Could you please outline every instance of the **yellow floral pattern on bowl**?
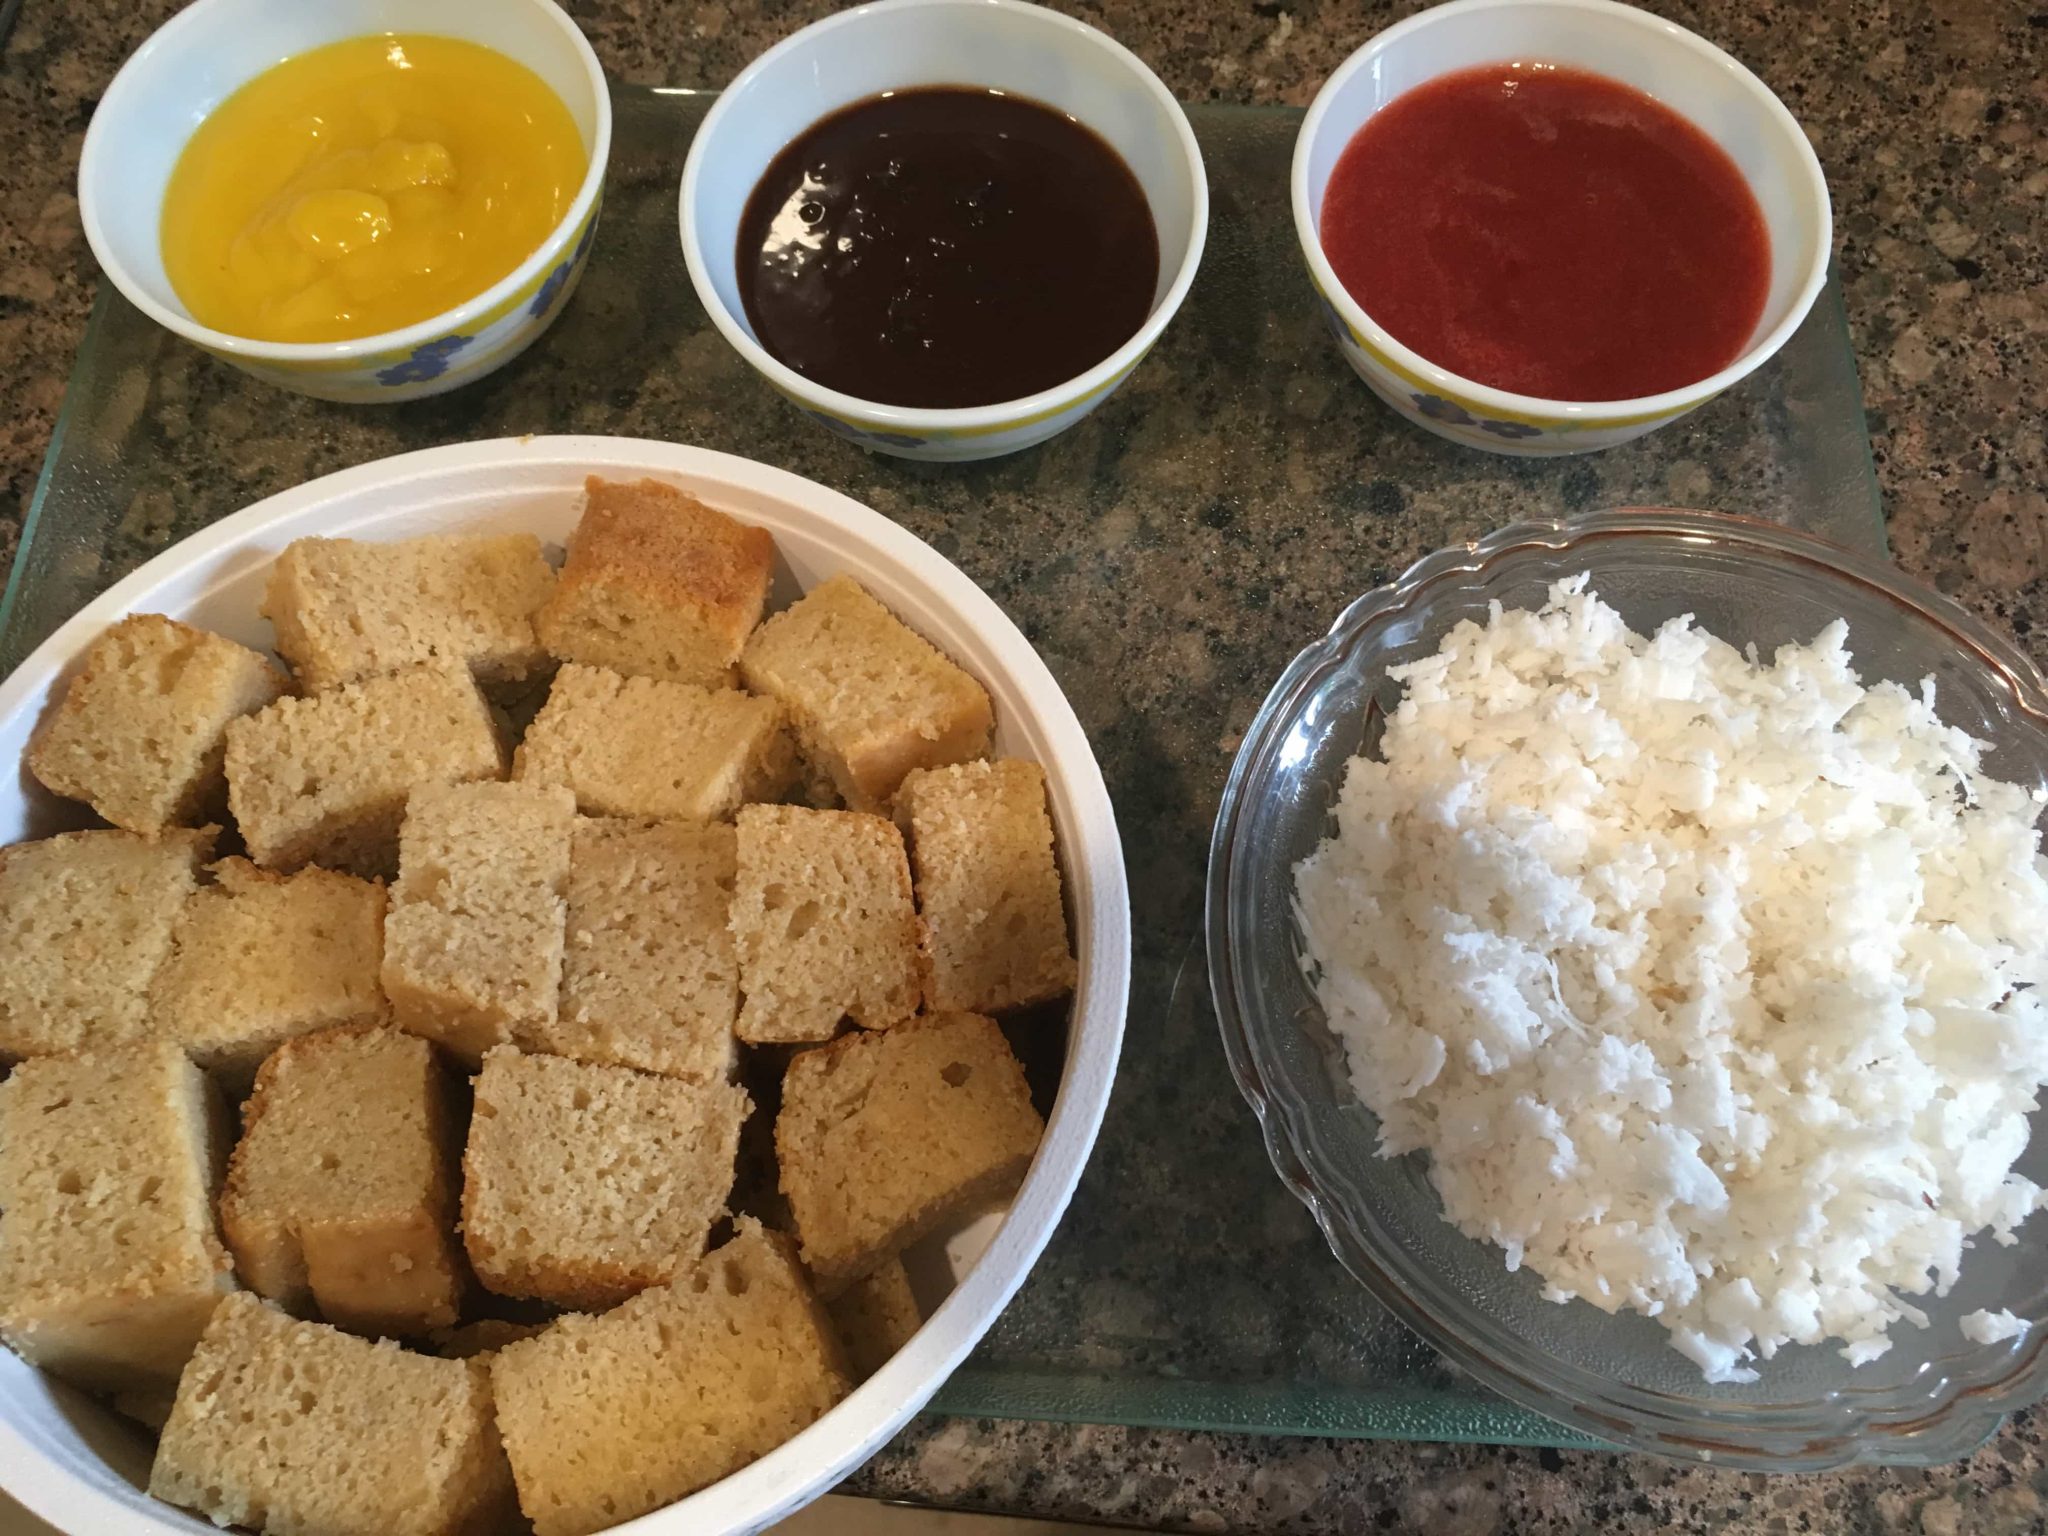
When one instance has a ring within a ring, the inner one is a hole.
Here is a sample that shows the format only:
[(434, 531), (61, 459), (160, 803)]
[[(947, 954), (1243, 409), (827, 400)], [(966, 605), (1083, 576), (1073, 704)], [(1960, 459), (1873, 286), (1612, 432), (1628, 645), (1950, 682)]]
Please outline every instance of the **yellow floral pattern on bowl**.
[(962, 428), (936, 429), (914, 434), (901, 431), (887, 423), (858, 419), (823, 410), (771, 380), (771, 384), (805, 415), (857, 445), (885, 453), (934, 459), (948, 458), (947, 445), (960, 445), (959, 459), (987, 457), (996, 440), (1003, 440), (1005, 452), (1025, 447), (1056, 434), (1117, 389), (1150, 351), (1148, 347), (1110, 378), (1088, 390), (1050, 406), (1001, 421)]

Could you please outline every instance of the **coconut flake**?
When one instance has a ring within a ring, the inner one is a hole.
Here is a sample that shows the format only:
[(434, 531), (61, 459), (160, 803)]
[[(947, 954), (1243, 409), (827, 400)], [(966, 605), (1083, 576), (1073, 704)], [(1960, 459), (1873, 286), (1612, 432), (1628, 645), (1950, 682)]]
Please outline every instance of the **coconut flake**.
[(1336, 833), (1296, 867), (1296, 906), (1309, 974), (1388, 1156), (1425, 1149), (1448, 1220), (1536, 1271), (1550, 1297), (1654, 1315), (1711, 1381), (1742, 1381), (1784, 1344), (1834, 1342), (1857, 1365), (1883, 1354), (1892, 1324), (1926, 1320), (1905, 1298), (1947, 1292), (1975, 1233), (2005, 1244), (2045, 1196), (2013, 1171), (2048, 1067), (2048, 1016), (2033, 989), (2048, 977), (2048, 872), (2038, 848), (2039, 797), (1981, 774), (1982, 745), (1937, 717), (1932, 686), (1860, 685), (1842, 622), (1764, 659), (1741, 652), (1682, 618), (1639, 636), (1578, 577), (1556, 584), (1541, 611), (1493, 609), (1486, 624), (1460, 623), (1435, 654), (1392, 673), (1406, 688), (1374, 758), (1351, 763), (1336, 808)]

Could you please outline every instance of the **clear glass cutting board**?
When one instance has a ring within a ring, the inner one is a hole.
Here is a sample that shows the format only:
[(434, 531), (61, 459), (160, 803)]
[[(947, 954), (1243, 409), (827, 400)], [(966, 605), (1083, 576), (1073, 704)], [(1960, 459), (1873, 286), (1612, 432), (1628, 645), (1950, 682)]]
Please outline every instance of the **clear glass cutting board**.
[(1832, 283), (1787, 349), (1759, 374), (1677, 425), (1601, 456), (1517, 461), (1452, 446), (1407, 427), (1369, 398), (1325, 339), (1295, 243), (1285, 184), (1298, 111), (1204, 106), (1188, 109), (1209, 166), (1213, 218), (1201, 277), (1164, 340), (1121, 391), (1082, 424), (1043, 447), (986, 465), (922, 466), (871, 456), (828, 435), (763, 385), (712, 330), (687, 283), (677, 237), (676, 192), (684, 151), (711, 98), (701, 93), (621, 88), (604, 219), (584, 284), (553, 332), (503, 372), (441, 399), (394, 407), (329, 406), (262, 387), (159, 330), (107, 289), (96, 306), (0, 609), (0, 674), (111, 580), (213, 519), (314, 475), (420, 446), (526, 432), (594, 432), (695, 442), (791, 468), (866, 501), (934, 544), (992, 593), (1029, 633), (1075, 704), (1108, 777), (1127, 845), (1138, 948), (1124, 1065), (1102, 1137), (1067, 1219), (1018, 1298), (933, 1407), (964, 1415), (1562, 1445), (1584, 1442), (1459, 1376), (1349, 1282), (1269, 1165), (1225, 1066), (1192, 950), (1214, 806), (1240, 732), (1280, 667), (1352, 598), (1428, 551), (1519, 517), (1626, 504), (1676, 504), (1752, 512), (1876, 548), (1883, 530), (1851, 350)]

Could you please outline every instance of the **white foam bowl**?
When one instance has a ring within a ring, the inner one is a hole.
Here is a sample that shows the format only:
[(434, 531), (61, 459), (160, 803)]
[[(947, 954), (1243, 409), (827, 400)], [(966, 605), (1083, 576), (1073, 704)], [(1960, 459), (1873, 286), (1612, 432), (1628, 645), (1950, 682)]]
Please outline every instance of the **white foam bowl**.
[[(1130, 924), (1125, 869), (1110, 800), (1084, 732), (1056, 682), (1018, 629), (971, 580), (922, 541), (852, 499), (782, 471), (710, 450), (608, 437), (542, 437), (467, 444), (404, 455), (316, 480), (229, 516), (149, 562), (70, 619), (0, 686), (0, 759), (18, 763), (34, 725), (102, 628), (130, 612), (160, 612), (268, 649), (270, 626), (256, 613), (270, 563), (291, 539), (314, 534), (385, 540), (438, 531), (530, 532), (559, 545), (574, 525), (585, 475), (660, 477), (774, 534), (778, 550), (776, 605), (832, 575), (846, 572), (983, 683), (996, 705), (996, 750), (1044, 766), (1079, 967), (1063, 1075), (1042, 1147), (1001, 1222), (982, 1221), (938, 1244), (954, 1265), (955, 1287), (908, 1346), (825, 1417), (769, 1455), (707, 1489), (622, 1527), (649, 1536), (738, 1536), (758, 1530), (812, 1499), (874, 1453), (934, 1392), (991, 1325), (1048, 1241), (1078, 1180), (1106, 1107), (1120, 1045), (1130, 977)], [(0, 1349), (0, 1486), (40, 1517), (78, 1536), (211, 1536), (213, 1525), (144, 1494), (152, 1442), (135, 1426)], [(0, 844), (40, 835), (77, 821), (68, 808), (11, 772), (0, 790)]]

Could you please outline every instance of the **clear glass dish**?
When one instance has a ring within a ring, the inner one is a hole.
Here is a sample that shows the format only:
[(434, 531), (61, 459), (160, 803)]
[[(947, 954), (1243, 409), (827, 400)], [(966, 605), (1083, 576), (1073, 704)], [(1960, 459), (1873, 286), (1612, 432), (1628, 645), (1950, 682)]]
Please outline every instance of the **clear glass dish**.
[[(1421, 1153), (1390, 1161), (1376, 1156), (1377, 1121), (1348, 1089), (1343, 1055), (1305, 979), (1290, 901), (1293, 866), (1324, 837), (1346, 763), (1374, 745), (1399, 692), (1386, 670), (1432, 652), (1457, 620), (1484, 617), (1488, 603), (1538, 607), (1551, 581), (1578, 572), (1640, 632), (1684, 612), (1733, 644), (1803, 641), (1841, 615), (1863, 681), (1935, 679), (1940, 714), (1991, 744), (1984, 770), (1997, 777), (2048, 790), (2048, 683), (2013, 645), (1882, 561), (1773, 524), (1714, 514), (1632, 510), (1522, 525), (1423, 558), (1395, 582), (1359, 599), (1286, 669), (1245, 736), (1222, 800), (1213, 836), (1207, 899), (1208, 960), (1222, 1036), (1238, 1085), (1258, 1115), (1274, 1168), (1311, 1211), (1344, 1268), (1436, 1349), (1511, 1400), (1617, 1445), (1756, 1470), (1814, 1469), (1860, 1461), (1926, 1465), (1966, 1454), (2010, 1411), (2048, 1392), (2048, 1218), (2034, 1217), (2011, 1248), (1980, 1242), (1948, 1298), (1917, 1298), (1932, 1326), (1895, 1326), (1888, 1355), (1852, 1369), (1832, 1345), (1784, 1349), (1751, 1385), (1708, 1386), (1652, 1319), (1543, 1300), (1532, 1272), (1508, 1273), (1500, 1249), (1464, 1237), (1444, 1220)], [(1956, 1327), (1965, 1312), (2005, 1306), (2033, 1325), (2020, 1339), (1993, 1346), (1970, 1345)], [(2048, 1131), (2039, 1112), (2021, 1173), (2048, 1182)]]

